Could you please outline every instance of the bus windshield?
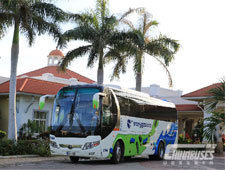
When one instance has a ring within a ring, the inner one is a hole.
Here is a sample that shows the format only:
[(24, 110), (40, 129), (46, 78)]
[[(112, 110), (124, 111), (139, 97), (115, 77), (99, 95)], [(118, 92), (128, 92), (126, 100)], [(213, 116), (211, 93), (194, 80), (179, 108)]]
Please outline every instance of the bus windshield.
[(92, 102), (93, 96), (94, 94), (99, 92), (100, 90), (96, 88), (62, 88), (64, 89), (60, 90), (56, 98), (52, 119), (52, 132), (55, 136), (72, 137), (85, 137), (89, 135), (96, 135), (100, 133), (100, 117), (99, 110), (93, 108), (92, 106)]

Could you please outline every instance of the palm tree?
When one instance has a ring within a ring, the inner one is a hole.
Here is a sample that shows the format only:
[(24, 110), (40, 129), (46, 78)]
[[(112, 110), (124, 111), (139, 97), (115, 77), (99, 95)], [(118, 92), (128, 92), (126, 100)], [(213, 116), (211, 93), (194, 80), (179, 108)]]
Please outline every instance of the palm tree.
[(167, 67), (169, 64), (174, 58), (174, 54), (178, 51), (179, 47), (179, 45), (177, 41), (161, 35), (155, 38), (151, 38), (150, 36), (150, 32), (152, 28), (158, 25), (158, 21), (150, 19), (152, 18), (150, 14), (145, 10), (140, 10), (142, 11), (137, 11), (139, 16), (140, 17), (138, 21), (139, 24), (137, 28), (133, 25), (134, 24), (125, 18), (121, 21), (124, 23), (132, 30), (138, 35), (138, 39), (139, 40), (135, 39), (133, 48), (130, 48), (131, 50), (128, 54), (121, 57), (115, 58), (113, 58), (117, 61), (113, 71), (113, 75), (112, 78), (116, 77), (119, 78), (119, 76), (120, 72), (121, 72), (125, 73), (126, 71), (125, 64), (127, 63), (128, 59), (132, 58), (134, 63), (133, 68), (134, 71), (136, 76), (136, 90), (141, 92), (142, 80), (143, 68), (144, 66), (145, 54), (149, 54), (149, 55), (157, 60), (163, 67), (167, 73), (168, 75), (169, 81), (169, 85), (172, 86), (172, 79), (169, 71)]
[(34, 40), (37, 35), (45, 34), (46, 33), (54, 37), (56, 41), (60, 36), (60, 30), (57, 24), (69, 18), (69, 15), (64, 12), (53, 4), (49, 3), (45, 0), (1, 0), (0, 9), (0, 38), (4, 36), (7, 30), (12, 26), (14, 30), (11, 52), (11, 67), (10, 82), (9, 105), (9, 113), (8, 134), (8, 138), (12, 139), (17, 140), (16, 110), (16, 85), (17, 65), (19, 53), (19, 35), (22, 33), (27, 39), (30, 46), (34, 43)]
[[(214, 138), (214, 134), (215, 135), (217, 142), (217, 147), (216, 151), (218, 152), (222, 152), (223, 151), (222, 134), (223, 130), (225, 130), (225, 113), (224, 109), (225, 99), (225, 80), (221, 80), (221, 83), (215, 88), (210, 89), (209, 92), (209, 96), (211, 96), (205, 104), (206, 105), (206, 109), (208, 112), (212, 112), (212, 114), (211, 116), (204, 119), (203, 137), (210, 142), (213, 142)], [(220, 108), (221, 106), (219, 105), (222, 105), (222, 109)]]
[[(68, 52), (63, 60), (60, 64), (60, 67), (63, 71), (73, 59), (84, 56), (84, 55), (88, 54), (88, 61), (87, 66), (92, 67), (98, 61), (97, 84), (103, 84), (104, 73), (104, 69), (103, 69), (105, 61), (105, 57), (115, 55), (112, 52), (120, 43), (124, 50), (127, 46), (125, 42), (128, 42), (128, 39), (135, 35), (131, 32), (124, 32), (117, 29), (118, 24), (120, 20), (135, 10), (131, 9), (120, 17), (118, 20), (114, 15), (109, 15), (108, 0), (96, 0), (96, 10), (80, 14), (80, 17), (77, 16), (75, 21), (77, 22), (78, 26), (73, 29), (66, 31), (63, 35), (63, 39), (61, 39), (57, 45), (62, 46), (69, 41), (74, 40), (79, 40), (83, 41), (88, 42), (88, 45), (81, 46), (72, 50)], [(134, 9), (136, 10), (142, 10), (141, 9)]]

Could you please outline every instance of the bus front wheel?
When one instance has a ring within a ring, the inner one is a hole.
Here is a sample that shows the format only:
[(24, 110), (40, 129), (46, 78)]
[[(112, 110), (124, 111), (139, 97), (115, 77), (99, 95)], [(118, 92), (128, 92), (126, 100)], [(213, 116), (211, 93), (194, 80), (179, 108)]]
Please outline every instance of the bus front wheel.
[(76, 163), (78, 162), (79, 158), (80, 157), (70, 156), (70, 158), (71, 162)]
[(112, 158), (111, 159), (112, 163), (117, 164), (123, 159), (123, 150), (121, 142), (118, 141), (115, 145), (114, 149), (113, 150)]

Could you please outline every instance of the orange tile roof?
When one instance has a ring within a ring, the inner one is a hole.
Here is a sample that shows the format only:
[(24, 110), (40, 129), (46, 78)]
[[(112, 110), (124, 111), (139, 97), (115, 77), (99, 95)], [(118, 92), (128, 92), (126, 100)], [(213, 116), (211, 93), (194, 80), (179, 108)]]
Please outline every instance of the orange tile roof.
[(46, 73), (50, 73), (54, 75), (56, 77), (58, 77), (66, 79), (74, 78), (78, 80), (80, 82), (90, 83), (91, 84), (95, 82), (95, 81), (92, 80), (86, 77), (79, 74), (68, 69), (67, 68), (65, 72), (61, 71), (59, 71), (58, 66), (49, 66), (36, 70), (26, 73), (23, 74), (16, 77), (21, 77), (27, 75), (25, 76), (31, 77), (42, 76), (42, 74)]
[(178, 111), (202, 111), (197, 105), (191, 104), (182, 104), (180, 105), (176, 105), (177, 112)]
[(64, 55), (60, 50), (56, 49), (52, 51), (49, 53), (49, 56), (59, 56), (64, 57)]
[[(63, 84), (52, 82), (41, 80), (29, 78), (20, 78), (16, 80), (18, 81), (17, 82), (16, 91), (19, 92), (35, 94), (44, 95), (48, 94), (53, 95), (57, 94), (57, 92), (63, 87), (68, 85), (64, 84)], [(0, 85), (0, 93), (9, 93), (9, 81), (6, 82)]]
[(181, 96), (182, 97), (206, 97), (210, 96), (209, 91), (211, 89), (216, 88), (222, 84), (220, 83), (215, 83), (217, 84), (213, 84), (211, 85), (200, 89), (186, 94)]

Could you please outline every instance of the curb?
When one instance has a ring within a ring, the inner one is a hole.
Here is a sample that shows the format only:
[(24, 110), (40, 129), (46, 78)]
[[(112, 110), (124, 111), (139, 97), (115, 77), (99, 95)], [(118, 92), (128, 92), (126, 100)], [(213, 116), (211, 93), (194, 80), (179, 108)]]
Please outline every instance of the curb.
[(17, 158), (28, 158), (35, 157), (39, 157), (39, 155), (13, 155), (11, 156), (0, 156), (0, 159), (4, 159)]

